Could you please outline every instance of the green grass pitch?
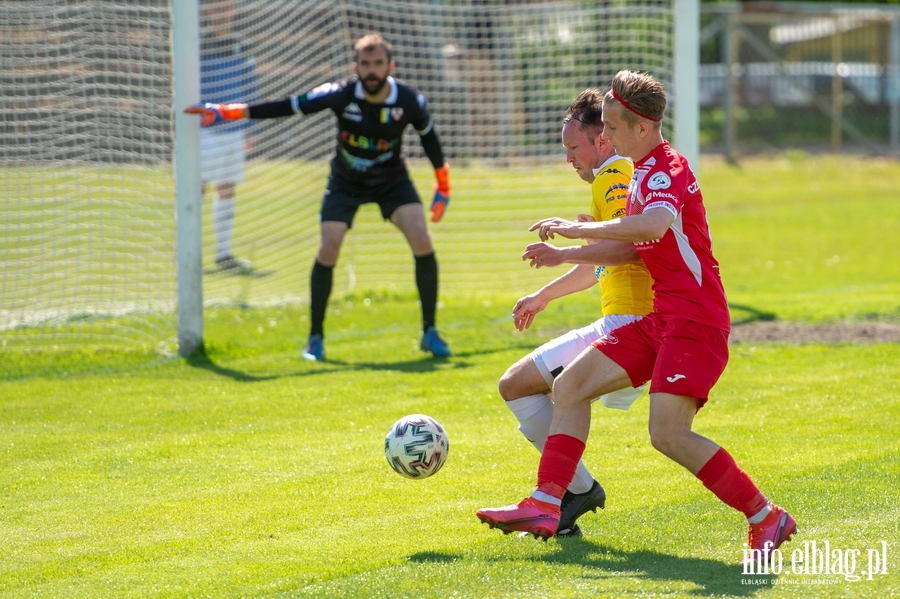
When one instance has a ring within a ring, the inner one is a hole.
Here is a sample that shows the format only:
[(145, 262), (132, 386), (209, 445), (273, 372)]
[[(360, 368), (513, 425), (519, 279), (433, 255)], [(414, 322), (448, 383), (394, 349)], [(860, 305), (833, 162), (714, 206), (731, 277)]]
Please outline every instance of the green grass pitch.
[[(515, 332), (508, 314), (517, 296), (531, 289), (506, 288), (443, 295), (438, 325), (456, 353), (448, 360), (432, 360), (418, 351), (417, 300), (409, 290), (361, 290), (335, 299), (329, 312), (328, 362), (314, 365), (298, 359), (309, 321), (304, 305), (210, 309), (205, 318), (207, 355), (188, 360), (90, 347), (57, 351), (0, 351), (0, 597), (36, 597), (580, 598), (585, 597), (900, 597), (900, 458), (896, 449), (900, 431), (900, 347), (895, 344), (758, 344), (733, 346), (729, 365), (694, 429), (728, 448), (768, 495), (796, 515), (800, 531), (783, 549), (784, 570), (791, 570), (794, 551), (831, 550), (830, 573), (783, 571), (778, 575), (746, 575), (740, 563), (747, 530), (742, 515), (719, 503), (696, 479), (649, 447), (646, 394), (628, 413), (596, 407), (585, 461), (608, 490), (607, 508), (581, 519), (585, 537), (542, 542), (489, 530), (473, 516), (477, 508), (516, 502), (532, 490), (539, 456), (518, 431), (495, 388), (503, 370), (548, 337), (596, 318), (593, 292), (553, 304), (526, 333)], [(740, 169), (710, 162), (701, 172), (716, 248), (736, 320), (764, 312), (788, 320), (819, 322), (847, 318), (895, 321), (900, 313), (897, 165), (886, 163), (793, 158), (747, 162)], [(449, 460), (435, 477), (417, 481), (395, 475), (382, 456), (383, 438), (397, 417), (416, 412), (435, 416), (450, 434)], [(517, 242), (528, 237), (517, 230), (502, 233)], [(512, 259), (510, 269), (528, 268)]]

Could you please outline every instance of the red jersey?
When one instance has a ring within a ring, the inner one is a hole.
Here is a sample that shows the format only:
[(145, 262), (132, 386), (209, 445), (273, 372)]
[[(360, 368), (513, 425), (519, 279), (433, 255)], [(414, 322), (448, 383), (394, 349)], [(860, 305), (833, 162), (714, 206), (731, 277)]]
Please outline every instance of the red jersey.
[(675, 220), (662, 238), (634, 244), (654, 280), (654, 311), (666, 318), (681, 318), (728, 331), (730, 327), (730, 316), (718, 264), (711, 251), (711, 241), (706, 212), (697, 180), (686, 159), (665, 141), (636, 163), (628, 194), (627, 215), (636, 215), (650, 209), (667, 209), (675, 216)]

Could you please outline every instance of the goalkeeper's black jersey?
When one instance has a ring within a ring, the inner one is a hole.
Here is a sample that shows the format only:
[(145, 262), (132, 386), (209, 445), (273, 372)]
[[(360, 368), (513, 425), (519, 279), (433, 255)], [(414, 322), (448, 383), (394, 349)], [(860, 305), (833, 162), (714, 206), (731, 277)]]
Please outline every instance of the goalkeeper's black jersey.
[(434, 167), (439, 169), (444, 160), (425, 97), (414, 88), (391, 77), (387, 80), (391, 92), (382, 104), (371, 104), (366, 99), (361, 82), (355, 76), (339, 82), (324, 84), (304, 94), (291, 98), (294, 111), (310, 114), (329, 109), (337, 116), (337, 152), (331, 163), (333, 175), (343, 180), (368, 187), (380, 186), (407, 174), (402, 154), (402, 136), (407, 125), (412, 125), (423, 139), (423, 146)]

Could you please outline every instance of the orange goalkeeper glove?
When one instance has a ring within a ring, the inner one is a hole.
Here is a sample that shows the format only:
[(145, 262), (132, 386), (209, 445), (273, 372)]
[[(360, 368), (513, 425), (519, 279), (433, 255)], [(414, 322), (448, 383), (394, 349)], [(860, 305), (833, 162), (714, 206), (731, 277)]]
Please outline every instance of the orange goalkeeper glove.
[(446, 162), (442, 167), (435, 170), (437, 182), (435, 189), (434, 198), (431, 207), (431, 218), (432, 222), (439, 222), (441, 219), (449, 203), (450, 199), (449, 166)]
[(192, 105), (184, 109), (184, 112), (188, 114), (198, 114), (202, 116), (201, 125), (207, 127), (220, 122), (227, 121), (239, 120), (244, 118), (244, 114), (247, 104), (241, 103), (223, 104), (206, 103)]

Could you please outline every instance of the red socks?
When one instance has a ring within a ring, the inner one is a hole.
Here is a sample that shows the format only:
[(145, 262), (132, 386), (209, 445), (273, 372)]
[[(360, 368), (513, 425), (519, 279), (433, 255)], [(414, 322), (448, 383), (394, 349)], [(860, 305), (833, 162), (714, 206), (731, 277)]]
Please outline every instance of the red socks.
[(701, 482), (722, 501), (731, 507), (742, 512), (749, 518), (765, 508), (768, 503), (767, 499), (753, 482), (749, 475), (738, 466), (735, 461), (725, 449), (720, 447), (710, 460), (705, 464), (696, 475)]
[[(722, 501), (733, 508), (744, 513), (748, 518), (756, 514), (766, 507), (768, 500), (760, 491), (746, 472), (741, 469), (727, 451), (721, 447), (697, 474), (697, 478)], [(557, 434), (549, 436), (543, 450), (538, 471), (538, 490), (560, 500), (572, 479), (585, 448), (585, 443), (578, 439), (569, 435)]]
[(543, 450), (538, 471), (538, 490), (557, 498), (561, 499), (573, 478), (577, 467), (585, 448), (584, 442), (572, 436), (561, 434), (555, 434), (548, 437)]

